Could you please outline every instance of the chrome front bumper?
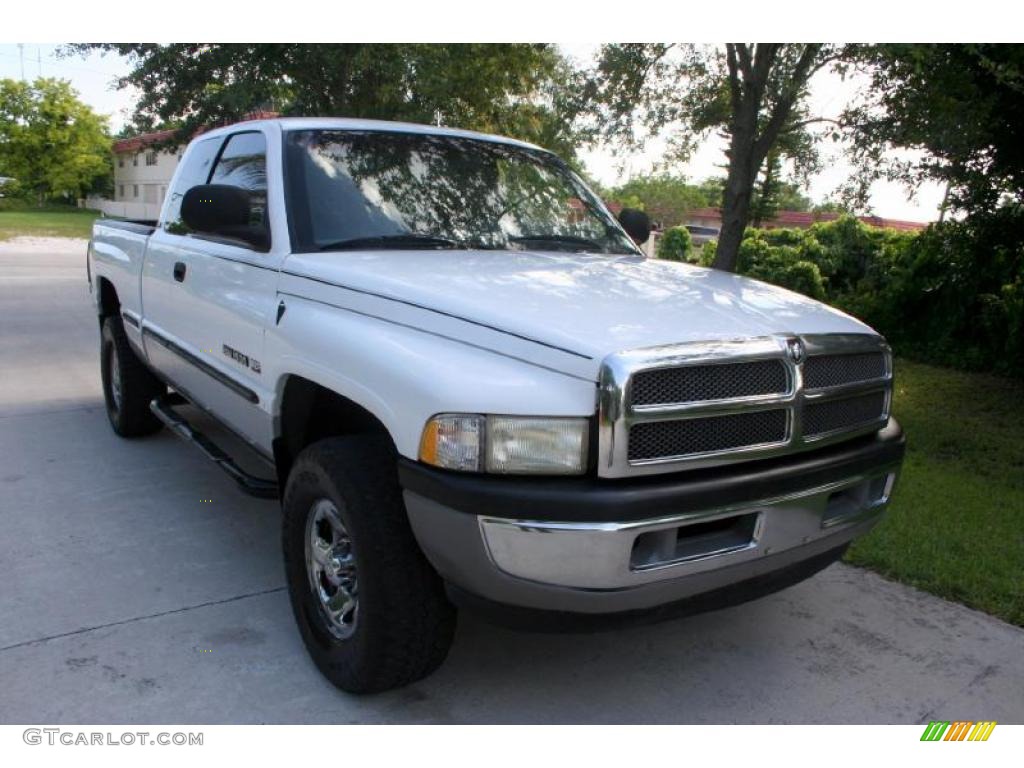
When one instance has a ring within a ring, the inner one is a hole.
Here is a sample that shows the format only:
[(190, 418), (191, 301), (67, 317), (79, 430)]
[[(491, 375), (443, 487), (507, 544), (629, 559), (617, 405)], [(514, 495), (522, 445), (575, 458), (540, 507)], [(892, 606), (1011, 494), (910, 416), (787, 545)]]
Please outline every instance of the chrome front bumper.
[(466, 514), (406, 489), (405, 500), (413, 530), (426, 556), (445, 579), (468, 592), (491, 601), (535, 609), (584, 613), (610, 613), (650, 608), (721, 588), (782, 569), (836, 548), (867, 532), (878, 521), (891, 495), (899, 473), (899, 462), (778, 497), (629, 522), (559, 522), (531, 520), (526, 507), (522, 519)]

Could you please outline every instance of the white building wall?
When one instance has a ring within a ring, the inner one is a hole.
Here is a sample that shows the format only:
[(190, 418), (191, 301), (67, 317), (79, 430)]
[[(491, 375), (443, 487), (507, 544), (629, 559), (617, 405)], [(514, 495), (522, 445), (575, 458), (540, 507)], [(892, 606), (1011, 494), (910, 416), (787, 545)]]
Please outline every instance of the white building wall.
[(116, 201), (103, 198), (87, 197), (82, 205), (86, 208), (99, 211), (105, 215), (111, 217), (131, 219), (154, 220), (158, 219), (161, 208), (161, 204), (148, 204), (143, 202), (129, 201)]
[[(159, 205), (162, 201), (180, 158), (180, 151), (161, 151), (143, 150), (138, 152), (121, 153), (116, 156), (114, 167), (115, 201), (140, 202)], [(154, 165), (147, 164), (147, 160), (156, 160)]]
[(117, 153), (114, 160), (114, 190), (113, 199), (91, 197), (86, 199), (85, 207), (98, 210), (108, 216), (136, 219), (154, 219), (158, 217), (172, 177), (183, 152), (182, 148), (172, 151), (145, 150)]

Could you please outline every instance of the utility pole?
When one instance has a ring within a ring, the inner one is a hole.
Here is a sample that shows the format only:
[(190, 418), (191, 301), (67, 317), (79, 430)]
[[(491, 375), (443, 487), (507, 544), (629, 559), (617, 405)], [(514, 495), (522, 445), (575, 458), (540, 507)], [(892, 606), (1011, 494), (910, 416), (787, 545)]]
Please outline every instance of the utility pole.
[(42, 77), (41, 62), (41, 50), (37, 45), (37, 57), (38, 73), (38, 77), (40, 78)]
[(20, 63), (21, 75), (21, 79), (24, 83), (25, 79), (24, 66), (24, 46), (23, 42), (18, 44), (19, 50)]

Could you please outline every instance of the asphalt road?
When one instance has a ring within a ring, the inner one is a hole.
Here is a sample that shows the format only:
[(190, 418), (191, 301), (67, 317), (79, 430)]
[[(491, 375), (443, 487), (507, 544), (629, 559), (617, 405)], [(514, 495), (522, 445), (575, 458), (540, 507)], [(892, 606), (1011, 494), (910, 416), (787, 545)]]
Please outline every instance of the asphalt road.
[(84, 280), (84, 241), (0, 242), (0, 723), (130, 723), (621, 722), (658, 723), (917, 723), (931, 719), (1024, 722), (1024, 630), (847, 566), (835, 565), (805, 583), (754, 603), (662, 625), (590, 635), (523, 634), (491, 627), (464, 615), (448, 662), (436, 675), (404, 690), (366, 698), (348, 696), (327, 685), (307, 658), (292, 619), (283, 583), (276, 504), (249, 499), (194, 450), (167, 433), (132, 442), (113, 435), (103, 412), (98, 367), (98, 333)]

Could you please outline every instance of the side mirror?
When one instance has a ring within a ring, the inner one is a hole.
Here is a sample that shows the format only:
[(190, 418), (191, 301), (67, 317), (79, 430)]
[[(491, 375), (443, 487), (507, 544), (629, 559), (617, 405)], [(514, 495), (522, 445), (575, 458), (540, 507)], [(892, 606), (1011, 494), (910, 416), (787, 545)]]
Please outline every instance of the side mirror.
[(265, 228), (251, 224), (252, 207), (249, 192), (241, 187), (217, 184), (192, 186), (183, 196), (180, 212), (182, 222), (191, 230), (196, 232), (238, 239), (260, 248), (268, 247), (268, 238)]
[(628, 235), (632, 238), (637, 245), (643, 245), (649, 239), (651, 231), (651, 224), (648, 215), (643, 211), (637, 209), (623, 208), (618, 215), (619, 222)]

